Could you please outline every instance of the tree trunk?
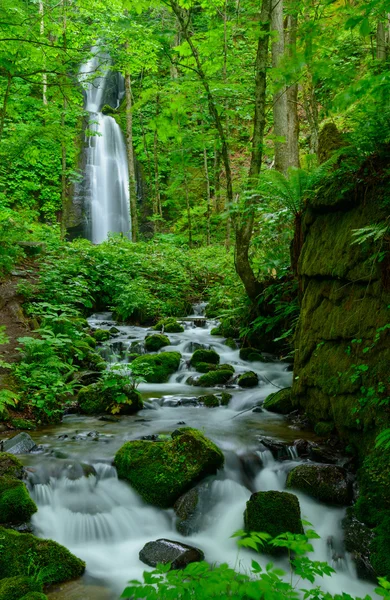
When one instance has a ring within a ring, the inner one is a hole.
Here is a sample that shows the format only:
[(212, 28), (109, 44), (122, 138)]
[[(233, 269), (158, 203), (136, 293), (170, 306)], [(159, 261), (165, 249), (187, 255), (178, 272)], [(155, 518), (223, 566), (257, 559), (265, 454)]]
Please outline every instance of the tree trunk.
[(204, 167), (206, 186), (207, 211), (207, 228), (206, 243), (208, 247), (211, 242), (211, 232), (210, 228), (211, 210), (211, 203), (210, 182), (208, 166), (207, 150), (205, 145), (203, 150), (204, 162)]
[[(44, 73), (42, 73), (42, 96), (43, 104), (47, 106), (47, 75), (44, 71)], [(44, 35), (44, 8), (43, 1), (39, 0), (39, 4), (40, 24), (40, 34), (42, 38)], [(45, 69), (45, 59), (43, 65)]]
[(12, 77), (11, 73), (7, 73), (7, 83), (2, 106), (0, 118), (0, 141), (1, 141), (4, 129), (5, 120), (6, 116), (8, 100), (9, 98), (12, 81)]
[(132, 103), (131, 76), (128, 71), (125, 75), (126, 116), (126, 131), (127, 153), (129, 180), (130, 213), (131, 219), (131, 238), (133, 242), (137, 242), (138, 236), (137, 198), (134, 151), (133, 144), (133, 126)]
[(376, 58), (381, 61), (386, 60), (387, 56), (387, 29), (384, 22), (380, 20), (377, 25), (376, 42)]
[(262, 163), (264, 133), (266, 118), (266, 95), (270, 24), (271, 16), (272, 0), (263, 0), (260, 18), (260, 28), (255, 67), (255, 106), (253, 130), (251, 160), (248, 179), (248, 192), (245, 196), (243, 209), (241, 218), (236, 223), (235, 265), (236, 271), (243, 283), (246, 291), (250, 299), (255, 303), (262, 290), (262, 285), (257, 281), (249, 260), (249, 249), (253, 231), (255, 206), (259, 199), (255, 191), (257, 187)]
[[(67, 160), (66, 137), (66, 122), (67, 102), (64, 89), (62, 90), (63, 96), (63, 106), (61, 116), (61, 206), (62, 210), (61, 229), (61, 236), (63, 240), (66, 236), (67, 208), (67, 187), (66, 166)], [(66, 11), (67, 7), (67, 0), (62, 0), (62, 9), (63, 47), (64, 51), (62, 56), (66, 57), (67, 43), (67, 15)], [(62, 82), (65, 88), (66, 81), (65, 80), (65, 76), (62, 76)]]
[[(289, 166), (288, 147), (287, 139), (288, 135), (287, 106), (287, 99), (286, 86), (284, 80), (276, 82), (277, 89), (274, 94), (273, 101), (274, 134), (275, 138), (275, 169), (285, 174)], [(279, 67), (284, 54), (284, 27), (283, 12), (284, 4), (283, 0), (272, 0), (272, 6), (271, 29), (277, 32), (277, 37), (272, 44), (272, 63), (275, 70)]]
[[(289, 167), (300, 168), (299, 151), (299, 128), (298, 105), (298, 83), (294, 83), (287, 88), (287, 112), (288, 132), (287, 136), (288, 148), (288, 163)], [(292, 61), (296, 56), (297, 34), (297, 17), (293, 15), (289, 15), (287, 19), (287, 33), (286, 38), (288, 55)]]

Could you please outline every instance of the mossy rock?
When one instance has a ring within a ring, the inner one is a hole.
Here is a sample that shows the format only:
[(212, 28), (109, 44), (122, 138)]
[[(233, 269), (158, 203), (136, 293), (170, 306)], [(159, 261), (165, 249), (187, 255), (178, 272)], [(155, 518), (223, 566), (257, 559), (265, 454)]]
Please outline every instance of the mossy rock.
[(242, 374), (238, 377), (237, 382), (240, 387), (246, 388), (250, 388), (255, 387), (258, 385), (259, 381), (258, 376), (255, 372), (251, 371), (249, 371)]
[(228, 347), (233, 350), (236, 350), (237, 348), (237, 344), (233, 338), (228, 338), (222, 343)]
[(227, 364), (221, 364), (218, 366), (218, 370), (231, 371), (229, 372), (234, 373), (235, 371), (235, 369), (233, 365)]
[(97, 340), (93, 337), (91, 335), (85, 334), (83, 338), (83, 339), (92, 349), (96, 348), (97, 342)]
[(217, 385), (222, 385), (227, 383), (232, 377), (232, 372), (229, 370), (214, 370), (216, 371), (211, 371), (201, 376), (196, 382), (196, 386), (207, 387), (213, 387)]
[(314, 426), (314, 430), (316, 434), (320, 437), (328, 438), (334, 431), (335, 430), (335, 426), (333, 421), (320, 421)]
[(210, 394), (210, 395), (199, 396), (198, 400), (207, 407), (210, 408), (218, 407), (220, 404), (218, 397), (215, 395)]
[(34, 556), (34, 567), (41, 575), (40, 579), (44, 583), (59, 583), (80, 577), (85, 572), (85, 563), (59, 544), (51, 540), (41, 539), (27, 533), (21, 534), (13, 530), (6, 529), (1, 527), (0, 532), (1, 545), (0, 578), (28, 575), (31, 569), (31, 556)]
[(20, 430), (35, 430), (36, 428), (36, 424), (34, 421), (26, 419), (20, 418), (12, 418), (10, 422), (13, 427)]
[(212, 364), (215, 365), (219, 364), (220, 360), (218, 353), (213, 350), (197, 349), (193, 354), (190, 360), (191, 366), (197, 369), (197, 365), (200, 363)]
[(25, 484), (20, 480), (5, 476), (0, 478), (0, 523), (7, 524), (12, 524), (23, 523), (30, 520), (32, 516), (38, 509), (29, 494)]
[(110, 339), (110, 334), (108, 330), (99, 329), (95, 329), (92, 333), (93, 338), (98, 342), (100, 343), (106, 341)]
[(107, 364), (98, 353), (91, 350), (89, 346), (85, 343), (84, 348), (81, 343), (78, 343), (76, 347), (84, 353), (84, 358), (80, 360), (76, 358), (75, 362), (84, 369), (92, 371), (97, 371), (101, 372), (107, 369)]
[(94, 415), (103, 413), (122, 414), (133, 414), (143, 408), (143, 403), (141, 394), (136, 390), (132, 389), (130, 385), (126, 383), (118, 387), (105, 387), (103, 382), (98, 382), (81, 388), (78, 394), (78, 402), (80, 410), (83, 414)]
[(155, 325), (153, 329), (157, 331), (163, 331), (166, 333), (180, 333), (184, 332), (184, 328), (175, 318), (171, 317), (170, 318), (162, 319)]
[(262, 354), (256, 349), (251, 347), (245, 347), (240, 349), (239, 354), (240, 359), (249, 362), (264, 362), (264, 358)]
[(336, 505), (347, 505), (351, 503), (352, 497), (352, 487), (345, 470), (339, 466), (333, 465), (303, 464), (296, 467), (289, 473), (287, 478), (286, 487), (295, 489), (305, 493), (314, 498), (324, 503)]
[(291, 413), (294, 409), (292, 402), (292, 392), (291, 388), (286, 388), (271, 394), (265, 399), (263, 406), (266, 410), (279, 414), (286, 415)]
[(212, 329), (210, 333), (211, 333), (211, 335), (219, 336), (227, 338), (235, 338), (239, 336), (239, 329), (234, 327), (228, 323), (222, 322), (217, 326), (217, 327)]
[(24, 596), (19, 600), (48, 600), (48, 598), (45, 594), (38, 592), (30, 592), (26, 595)]
[(382, 511), (380, 518), (380, 523), (374, 530), (375, 536), (370, 546), (371, 563), (378, 577), (390, 577), (390, 534), (389, 536), (390, 528), (390, 511)]
[(164, 352), (154, 355), (146, 355), (140, 356), (131, 363), (132, 372), (143, 377), (149, 383), (163, 383), (167, 381), (171, 375), (177, 371), (180, 365), (181, 354), (178, 352)]
[(34, 593), (40, 594), (43, 588), (42, 583), (30, 577), (24, 576), (16, 576), (12, 577), (7, 577), (0, 581), (0, 596), (1, 600), (19, 600), (23, 597), (24, 598)]
[(119, 477), (128, 481), (146, 501), (162, 508), (172, 507), (176, 500), (199, 480), (208, 475), (215, 473), (224, 464), (224, 456), (217, 446), (197, 430), (189, 428), (182, 428), (174, 432), (170, 440), (158, 442), (141, 440), (131, 441), (124, 444), (116, 454), (114, 461)]
[[(250, 498), (246, 505), (246, 509), (244, 513), (245, 530), (249, 532), (260, 532), (267, 533), (273, 538), (287, 532), (295, 534), (303, 534), (304, 532), (301, 520), (301, 514), (299, 502), (297, 496), (287, 492), (267, 491), (254, 493)], [(279, 555), (285, 553), (287, 549), (274, 547), (267, 543), (260, 551), (275, 555)]]
[(221, 397), (220, 398), (221, 405), (224, 406), (228, 405), (233, 396), (232, 395), (232, 394), (225, 392), (223, 392), (217, 396)]
[(145, 338), (145, 349), (149, 352), (156, 352), (165, 346), (170, 346), (170, 341), (168, 337), (164, 335), (160, 334), (154, 334)]
[(4, 452), (0, 452), (0, 477), (10, 477), (20, 479), (23, 477), (24, 468), (22, 463), (17, 459), (15, 455)]
[(211, 363), (207, 363), (199, 362), (201, 363), (197, 363), (196, 370), (200, 373), (207, 373), (216, 369), (216, 365)]

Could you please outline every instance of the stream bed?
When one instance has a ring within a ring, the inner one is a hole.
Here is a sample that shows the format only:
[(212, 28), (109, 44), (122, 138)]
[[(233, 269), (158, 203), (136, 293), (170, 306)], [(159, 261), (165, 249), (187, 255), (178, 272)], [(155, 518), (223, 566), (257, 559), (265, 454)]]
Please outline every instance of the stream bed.
[[(243, 527), (243, 514), (247, 500), (254, 491), (284, 490), (288, 471), (301, 462), (292, 443), (298, 439), (316, 440), (312, 432), (299, 429), (283, 417), (266, 411), (253, 412), (251, 408), (260, 404), (270, 393), (291, 385), (292, 375), (289, 365), (281, 362), (249, 363), (240, 360), (238, 350), (232, 350), (223, 343), (223, 339), (209, 334), (216, 322), (198, 320), (202, 307), (196, 307), (196, 313), (186, 321), (184, 333), (167, 334), (172, 345), (163, 349), (179, 351), (182, 355), (181, 369), (164, 384), (140, 384), (140, 388), (146, 407), (135, 415), (111, 419), (70, 414), (59, 425), (42, 428), (31, 434), (42, 451), (21, 457), (29, 472), (30, 491), (39, 508), (33, 519), (35, 534), (59, 541), (88, 564), (83, 581), (59, 586), (48, 596), (53, 600), (116, 600), (130, 579), (139, 579), (148, 567), (139, 561), (138, 554), (146, 542), (160, 538), (180, 540), (202, 549), (208, 562), (227, 562), (247, 570), (253, 558), (265, 565), (270, 561), (268, 557), (241, 550), (238, 558), (236, 540), (230, 537), (234, 531)], [(126, 441), (159, 433), (169, 433), (184, 425), (200, 429), (222, 449), (225, 455), (225, 467), (216, 475), (206, 480), (207, 491), (197, 532), (186, 538), (176, 531), (174, 510), (159, 509), (146, 504), (128, 484), (118, 480), (112, 461), (115, 453)], [(317, 582), (331, 593), (346, 592), (354, 596), (375, 595), (371, 584), (358, 580), (353, 562), (343, 550), (341, 523), (345, 510), (321, 504), (298, 492), (303, 519), (309, 520), (322, 539), (314, 540), (314, 560), (329, 561), (338, 573)], [(237, 373), (252, 370), (258, 374), (260, 385), (251, 389), (228, 388), (232, 398), (227, 406), (209, 408), (199, 405), (196, 397), (216, 391), (185, 384), (188, 377), (196, 373), (187, 365), (191, 355), (199, 347), (213, 348), (220, 354), (221, 363), (233, 364)], [(118, 328), (116, 336), (102, 346), (101, 352), (111, 365), (121, 363), (126, 369), (126, 354), (131, 344), (142, 342), (150, 329), (115, 324), (110, 313), (92, 315), (89, 321), (92, 327), (105, 329)], [(259, 441), (260, 436), (268, 436), (291, 444), (288, 457), (279, 462)], [(288, 572), (288, 565), (279, 558), (277, 562)], [(94, 468), (93, 473), (88, 475), (88, 465)]]

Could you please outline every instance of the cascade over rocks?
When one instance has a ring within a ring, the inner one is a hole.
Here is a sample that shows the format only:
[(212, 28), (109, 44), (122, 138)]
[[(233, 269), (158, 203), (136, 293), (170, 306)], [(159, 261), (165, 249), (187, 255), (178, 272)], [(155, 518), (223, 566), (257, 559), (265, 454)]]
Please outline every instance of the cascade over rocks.
[(137, 440), (128, 442), (121, 447), (115, 456), (114, 462), (120, 478), (126, 479), (147, 502), (163, 508), (172, 507), (177, 499), (195, 483), (206, 476), (214, 473), (224, 464), (224, 456), (217, 446), (196, 429), (188, 428), (182, 428), (173, 432), (170, 439), (163, 441), (157, 441)]
[(287, 478), (286, 487), (295, 489), (305, 493), (325, 503), (339, 505), (347, 505), (351, 503), (352, 499), (352, 484), (348, 477), (347, 471), (341, 467), (334, 465), (303, 464), (296, 467), (289, 473)]
[(204, 553), (199, 549), (188, 545), (181, 542), (164, 539), (159, 539), (155, 541), (147, 543), (140, 552), (139, 555), (140, 560), (146, 564), (155, 567), (159, 563), (165, 564), (171, 562), (171, 569), (180, 569), (184, 568), (189, 564), (193, 562), (199, 562), (204, 560)]

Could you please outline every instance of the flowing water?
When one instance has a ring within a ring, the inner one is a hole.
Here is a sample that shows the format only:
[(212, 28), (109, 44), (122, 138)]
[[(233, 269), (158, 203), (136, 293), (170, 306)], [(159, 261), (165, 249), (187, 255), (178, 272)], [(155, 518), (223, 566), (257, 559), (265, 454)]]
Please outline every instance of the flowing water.
[[(76, 194), (83, 195), (87, 223), (86, 235), (94, 244), (106, 240), (109, 232), (118, 232), (130, 237), (131, 230), (129, 200), (129, 182), (126, 147), (120, 127), (113, 117), (102, 114), (101, 109), (106, 103), (117, 109), (124, 94), (123, 80), (119, 74), (110, 73), (108, 58), (99, 54), (95, 47), (93, 57), (80, 69), (80, 78), (85, 90), (85, 108), (89, 115), (88, 129), (93, 134), (86, 136), (85, 164), (83, 181), (76, 190)], [(91, 80), (91, 75), (98, 72), (102, 75)]]
[[(268, 394), (291, 384), (292, 375), (287, 364), (276, 362), (248, 364), (240, 360), (238, 350), (232, 350), (210, 332), (215, 323), (207, 321), (202, 327), (186, 320), (184, 333), (168, 334), (171, 344), (163, 350), (179, 350), (183, 357), (180, 370), (165, 384), (141, 384), (140, 389), (145, 401), (145, 408), (134, 416), (124, 416), (113, 422), (79, 415), (67, 415), (61, 425), (46, 428), (32, 434), (37, 443), (42, 444), (41, 452), (24, 456), (24, 461), (30, 470), (29, 489), (39, 508), (32, 521), (37, 535), (57, 540), (87, 562), (87, 571), (82, 584), (87, 586), (69, 597), (82, 600), (101, 597), (87, 592), (101, 585), (108, 591), (104, 598), (117, 599), (129, 579), (138, 578), (147, 567), (137, 559), (139, 552), (146, 542), (163, 537), (184, 541), (202, 549), (209, 562), (227, 561), (233, 566), (237, 564), (237, 545), (231, 534), (243, 526), (243, 514), (246, 502), (254, 490), (284, 490), (287, 472), (300, 461), (292, 444), (295, 439), (313, 437), (311, 433), (296, 429), (282, 417), (268, 412), (252, 412), (251, 407), (261, 403)], [(216, 476), (206, 479), (197, 532), (185, 538), (175, 530), (175, 516), (173, 510), (163, 510), (147, 505), (127, 483), (118, 480), (112, 461), (115, 452), (125, 441), (157, 433), (170, 432), (184, 424), (201, 429), (225, 452), (225, 466)], [(343, 551), (340, 524), (345, 509), (326, 506), (298, 493), (303, 517), (311, 522), (322, 538), (314, 541), (314, 559), (330, 561), (337, 570), (337, 574), (320, 582), (323, 587), (334, 593), (346, 592), (361, 596), (373, 592), (370, 585), (358, 580), (351, 558)], [(221, 356), (221, 362), (233, 364), (237, 373), (252, 369), (259, 375), (259, 385), (250, 391), (232, 387), (228, 390), (233, 396), (227, 407), (207, 408), (197, 403), (197, 396), (215, 391), (186, 385), (186, 379), (195, 373), (186, 362), (197, 347), (214, 348)], [(119, 363), (127, 370), (126, 351), (143, 342), (148, 330), (139, 327), (117, 326), (120, 334), (102, 347), (102, 352), (112, 364)], [(260, 434), (291, 442), (290, 459), (279, 462), (258, 442)], [(268, 559), (247, 551), (240, 551), (239, 564), (246, 570), (254, 557), (265, 565)], [(92, 326), (108, 329), (114, 325), (108, 312), (89, 319)], [(83, 475), (92, 465), (95, 470), (88, 476)], [(202, 308), (196, 307), (195, 316), (199, 316)], [(278, 561), (287, 570), (288, 564)]]

